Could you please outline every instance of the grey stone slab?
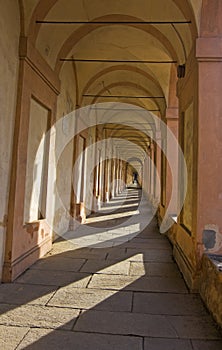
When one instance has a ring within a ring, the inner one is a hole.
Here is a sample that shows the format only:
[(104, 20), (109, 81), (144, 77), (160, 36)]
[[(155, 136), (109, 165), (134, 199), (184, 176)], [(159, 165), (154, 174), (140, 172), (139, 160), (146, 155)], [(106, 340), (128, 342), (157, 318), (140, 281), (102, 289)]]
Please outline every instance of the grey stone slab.
[(45, 305), (50, 299), (57, 289), (53, 286), (46, 286), (25, 284), (13, 283), (8, 283), (4, 284), (0, 284), (0, 303), (14, 304), (19, 305), (30, 303), (31, 304)]
[(182, 276), (176, 264), (177, 263), (169, 263), (165, 262), (167, 263), (145, 263), (145, 266), (148, 267), (148, 275), (153, 276), (158, 276), (173, 277), (177, 277), (182, 278)]
[(136, 281), (131, 285), (126, 286), (126, 290), (141, 291), (157, 292), (174, 293), (188, 293), (188, 290), (183, 280), (184, 279), (179, 278), (155, 277), (142, 277)]
[(74, 272), (78, 272), (85, 262), (85, 259), (74, 259), (66, 257), (62, 257), (52, 256), (53, 257), (49, 257), (43, 258), (37, 261), (31, 268), (32, 269), (51, 270), (70, 271)]
[(174, 328), (176, 331), (179, 338), (202, 339), (210, 340), (213, 339), (218, 339), (222, 338), (220, 332), (216, 329), (215, 325), (210, 316), (166, 316), (169, 322)]
[(132, 276), (144, 276), (148, 274), (148, 267), (147, 263), (145, 263), (141, 261), (142, 262), (130, 262), (130, 266), (129, 275)]
[(102, 290), (87, 288), (80, 288), (80, 289), (68, 287), (63, 287), (57, 291), (53, 297), (50, 301), (48, 305), (52, 306), (67, 307), (71, 307), (79, 309), (90, 309), (92, 308), (100, 310), (119, 311), (131, 311), (132, 305), (132, 292), (117, 292), (109, 290)]
[(56, 328), (60, 327), (66, 329), (72, 329), (74, 323), (79, 314), (79, 310), (66, 308), (61, 308), (41, 306), (31, 305), (18, 306), (6, 304), (0, 304), (0, 324), (8, 326), (36, 327), (51, 328)]
[[(104, 249), (102, 248), (112, 247), (113, 242), (107, 241), (107, 237), (99, 235), (100, 234), (94, 233), (96, 234), (93, 234), (89, 237), (85, 236), (77, 238), (75, 240), (80, 246), (87, 247), (91, 247), (95, 249)], [(95, 229), (94, 229), (95, 231), (97, 230)]]
[(61, 253), (63, 254), (63, 253), (67, 251), (71, 251), (78, 250), (79, 247), (75, 246), (71, 241), (67, 240), (58, 240), (54, 242), (51, 251), (45, 256), (58, 255)]
[(173, 259), (172, 252), (165, 249), (160, 250), (150, 249), (145, 250), (143, 249), (127, 248), (127, 252), (125, 248), (118, 248), (120, 249), (113, 248), (113, 250), (110, 250), (108, 253), (107, 259), (112, 260), (126, 260), (138, 262), (155, 262), (172, 263)]
[(123, 289), (133, 291), (161, 292), (176, 293), (189, 293), (183, 279), (179, 278), (172, 278), (154, 277), (146, 278), (142, 277), (138, 279), (134, 276), (100, 275), (94, 275), (88, 286), (90, 288), (112, 289), (117, 290)]
[(128, 261), (124, 261), (118, 262), (114, 260), (113, 261), (109, 260), (88, 260), (81, 269), (80, 271), (83, 272), (93, 273), (108, 274), (114, 274), (127, 275), (129, 274), (130, 262)]
[(147, 241), (149, 242), (139, 242), (135, 240), (129, 241), (131, 242), (126, 243), (126, 247), (128, 248), (137, 249), (147, 250), (152, 249), (164, 249), (172, 251), (171, 245), (170, 244), (168, 240), (164, 239), (157, 239), (151, 238)]
[(27, 333), (29, 329), (28, 327), (22, 327), (8, 326), (0, 325), (0, 349), (3, 350), (14, 350), (16, 347), (21, 341)]
[(125, 260), (129, 257), (131, 257), (129, 256), (131, 255), (126, 253), (126, 248), (118, 248), (114, 247), (113, 249), (109, 249), (107, 257), (108, 260)]
[(159, 233), (158, 228), (156, 226), (152, 228), (152, 227), (149, 226), (147, 227), (140, 233), (139, 234), (136, 238), (141, 239), (162, 239), (163, 237), (163, 235)]
[(78, 245), (73, 243), (74, 242), (67, 240), (66, 240), (59, 242), (54, 242), (52, 250), (45, 256), (48, 257), (54, 256), (59, 257), (77, 259), (88, 259), (90, 256), (90, 259), (97, 259), (101, 258), (105, 259), (105, 258), (107, 254), (107, 250), (105, 249), (95, 249), (87, 247), (82, 247)]
[(135, 254), (128, 254), (127, 259), (125, 260), (132, 262), (144, 262), (144, 254), (142, 253), (139, 253)]
[(173, 327), (172, 327), (164, 316), (151, 315), (120, 312), (112, 312), (96, 311), (93, 310), (82, 313), (74, 326), (74, 330), (79, 331), (97, 332), (109, 334), (133, 335), (140, 336), (160, 337), (164, 337), (169, 338), (176, 337), (176, 333)]
[(142, 342), (142, 338), (138, 337), (128, 336), (108, 335), (100, 334), (95, 334), (76, 332), (70, 332), (58, 330), (35, 329), (31, 329), (27, 335), (23, 340), (19, 346), (17, 350), (24, 350), (22, 349), (31, 350), (62, 350), (60, 349), (69, 350), (143, 350)]
[(139, 253), (143, 255), (142, 261), (146, 262), (151, 262), (149, 261), (156, 262), (173, 262), (172, 250), (160, 249), (149, 249), (145, 250), (143, 249), (127, 248), (127, 253), (124, 254), (127, 256), (132, 256), (131, 261), (140, 261), (142, 260), (136, 260)]
[(145, 243), (145, 244), (149, 243), (149, 241), (154, 239), (155, 240), (162, 241), (163, 239), (164, 238), (160, 235), (157, 234), (159, 233), (154, 232), (151, 236), (151, 234), (146, 235), (148, 236), (142, 236), (141, 238), (140, 233), (138, 236), (134, 237), (133, 241), (137, 243)]
[(172, 277), (178, 277), (182, 278), (182, 277), (175, 263), (160, 263), (148, 262), (150, 263), (144, 262), (146, 263), (140, 262), (131, 262), (129, 275), (136, 276), (141, 276), (146, 274), (148, 276)]
[(66, 285), (71, 283), (77, 287), (85, 287), (89, 281), (90, 277), (88, 274), (71, 272), (60, 271), (46, 270), (44, 272), (40, 270), (28, 270), (20, 277), (16, 280), (16, 283), (34, 284), (43, 285), (48, 285), (61, 286)]
[(144, 350), (193, 350), (190, 340), (172, 339), (145, 338), (144, 346)]
[(78, 258), (85, 259), (105, 259), (107, 255), (107, 249), (99, 248), (82, 248), (82, 249), (71, 251), (66, 252), (65, 256), (74, 259), (80, 259)]
[(193, 350), (221, 350), (222, 348), (222, 339), (220, 340), (192, 340)]
[(197, 295), (189, 294), (157, 293), (139, 293), (135, 292), (133, 302), (133, 312), (164, 315), (206, 315), (206, 311), (204, 306), (200, 299)]
[(95, 276), (94, 274), (88, 286), (88, 288), (107, 289), (119, 290), (125, 288), (133, 283), (134, 283), (137, 278), (131, 276), (115, 275), (96, 274)]

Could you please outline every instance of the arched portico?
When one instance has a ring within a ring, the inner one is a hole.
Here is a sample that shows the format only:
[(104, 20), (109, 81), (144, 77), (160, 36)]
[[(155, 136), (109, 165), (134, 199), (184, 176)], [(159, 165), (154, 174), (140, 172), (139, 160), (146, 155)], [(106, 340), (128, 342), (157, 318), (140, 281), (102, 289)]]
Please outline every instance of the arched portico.
[[(73, 226), (72, 218), (80, 221), (96, 209), (98, 203), (104, 202), (117, 192), (121, 192), (128, 175), (127, 164), (130, 158), (147, 159), (143, 165), (143, 187), (157, 213), (160, 226), (167, 212), (169, 222), (173, 217), (174, 223), (166, 233), (173, 244), (174, 256), (190, 289), (201, 292), (203, 298), (221, 324), (221, 319), (216, 310), (221, 297), (219, 292), (214, 292), (210, 281), (207, 287), (204, 281), (210, 273), (206, 253), (222, 255), (221, 182), (222, 163), (221, 159), (222, 139), (220, 134), (222, 106), (221, 98), (222, 52), (221, 36), (222, 32), (222, 4), (220, 0), (171, 0), (131, 1), (95, 1), (94, 5), (89, 1), (41, 0), (32, 2), (21, 0), (17, 3), (5, 2), (2, 6), (1, 65), (6, 68), (2, 70), (1, 112), (2, 118), (1, 137), (3, 169), (0, 173), (2, 201), (0, 209), (0, 229), (1, 233), (0, 250), (3, 282), (12, 281), (35, 261), (49, 250), (58, 230), (64, 231)], [(173, 136), (181, 147), (187, 169), (187, 193), (183, 194), (184, 170), (175, 143), (169, 143)], [(205, 241), (213, 230), (215, 238), (208, 249)], [(39, 185), (37, 203), (33, 200), (35, 183)], [(34, 156), (42, 139), (43, 146), (38, 159)], [(53, 156), (59, 154), (58, 165), (53, 167)], [(79, 165), (75, 177), (73, 170), (77, 161)], [(177, 209), (184, 197), (182, 211)], [(78, 193), (74, 193), (73, 183), (75, 181)], [(209, 294), (214, 294), (213, 302), (209, 301)], [(73, 137), (68, 138), (72, 129)]]

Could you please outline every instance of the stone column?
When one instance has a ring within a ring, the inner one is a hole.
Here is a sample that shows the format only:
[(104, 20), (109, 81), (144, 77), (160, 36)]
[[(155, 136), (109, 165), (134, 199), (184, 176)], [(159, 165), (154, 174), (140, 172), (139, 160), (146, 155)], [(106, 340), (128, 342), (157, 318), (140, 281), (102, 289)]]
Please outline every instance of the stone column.
[(155, 167), (154, 166), (154, 145), (155, 144), (151, 143), (150, 148), (150, 192), (149, 194), (151, 202), (153, 202), (154, 194), (154, 175), (155, 177), (154, 171)]
[[(167, 146), (166, 153), (167, 157), (166, 172), (166, 207), (168, 207), (172, 196), (173, 201), (170, 210), (170, 214), (177, 215), (177, 204), (178, 190), (177, 192), (178, 184), (178, 150), (175, 146), (175, 144), (171, 144), (169, 134), (171, 131), (178, 141), (178, 126), (179, 122), (178, 117), (178, 108), (167, 108), (166, 112), (167, 138)], [(171, 163), (171, 168), (170, 166)], [(173, 185), (174, 182), (174, 186)], [(173, 190), (174, 187), (174, 191)]]
[(115, 162), (115, 166), (114, 181), (115, 181), (114, 188), (114, 195), (115, 197), (118, 193), (118, 187), (117, 189), (118, 185), (118, 179), (117, 181), (118, 177), (118, 159), (116, 154)]
[(204, 236), (208, 236), (208, 244), (210, 249), (222, 254), (222, 182), (221, 178), (222, 170), (222, 99), (221, 95), (222, 77), (222, 38), (217, 38), (209, 37), (207, 38), (198, 38), (196, 45), (196, 55), (198, 63), (198, 98), (199, 102), (198, 111), (198, 160), (197, 171), (198, 175), (197, 192), (197, 207), (196, 220), (197, 242), (201, 255), (203, 248), (202, 244)]
[(106, 201), (106, 190), (107, 172), (107, 162), (106, 158), (107, 152), (106, 131), (104, 128), (103, 133), (103, 146), (101, 151), (102, 153), (102, 161), (101, 168), (102, 172), (101, 181), (102, 179), (101, 188), (101, 201), (104, 202)]
[(111, 195), (112, 190), (111, 192), (112, 173), (111, 174), (112, 170), (112, 151), (110, 139), (107, 143), (108, 150), (107, 148), (108, 159), (106, 161), (106, 175), (107, 173), (106, 180), (106, 201), (109, 202), (111, 198), (112, 194)]
[(159, 142), (161, 142), (161, 133), (162, 132), (158, 131), (156, 133), (156, 143), (157, 141), (156, 148), (156, 181), (155, 196), (157, 203), (158, 206), (160, 201), (161, 181), (161, 147), (159, 146)]

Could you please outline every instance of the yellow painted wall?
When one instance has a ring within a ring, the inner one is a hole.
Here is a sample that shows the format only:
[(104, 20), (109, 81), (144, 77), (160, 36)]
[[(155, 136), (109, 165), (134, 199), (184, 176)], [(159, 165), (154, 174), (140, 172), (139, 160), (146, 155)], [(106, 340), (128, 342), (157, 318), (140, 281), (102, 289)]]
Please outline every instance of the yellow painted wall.
[(4, 250), (5, 232), (4, 222), (6, 221), (10, 180), (11, 161), (13, 141), (14, 124), (15, 116), (17, 91), (18, 71), (19, 62), (18, 61), (18, 51), (20, 28), (20, 21), (18, 3), (17, 1), (1, 1), (0, 32), (0, 75), (1, 79), (0, 88), (0, 157), (0, 199), (1, 197), (0, 206), (0, 280), (1, 278), (1, 274)]

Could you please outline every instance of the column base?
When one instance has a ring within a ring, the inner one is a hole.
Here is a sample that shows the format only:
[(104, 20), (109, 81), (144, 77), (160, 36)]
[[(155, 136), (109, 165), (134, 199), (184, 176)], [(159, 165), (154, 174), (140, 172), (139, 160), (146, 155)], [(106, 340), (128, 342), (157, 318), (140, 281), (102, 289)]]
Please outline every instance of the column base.
[(13, 261), (11, 262), (5, 262), (3, 266), (2, 282), (8, 283), (13, 281), (40, 258), (42, 257), (52, 249), (52, 241), (51, 237), (48, 237), (47, 239), (42, 242), (41, 243), (41, 244), (34, 247)]

